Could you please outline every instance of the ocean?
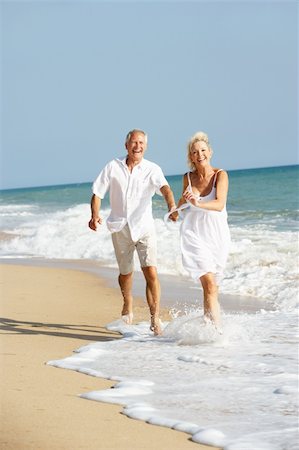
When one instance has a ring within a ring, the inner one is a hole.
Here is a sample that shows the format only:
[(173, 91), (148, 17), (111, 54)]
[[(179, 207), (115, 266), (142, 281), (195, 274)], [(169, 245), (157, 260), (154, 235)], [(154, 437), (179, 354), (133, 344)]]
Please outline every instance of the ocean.
[[(192, 435), (192, 440), (232, 450), (294, 450), (299, 448), (297, 423), (298, 399), (298, 220), (299, 165), (278, 167), (229, 171), (230, 188), (227, 207), (232, 240), (232, 246), (224, 278), (220, 287), (220, 297), (223, 321), (223, 332), (221, 336), (202, 322), (202, 292), (199, 286), (189, 279), (182, 266), (179, 245), (179, 223), (164, 224), (165, 204), (159, 196), (153, 197), (153, 210), (158, 239), (158, 267), (162, 288), (162, 305), (172, 310), (172, 321), (163, 324), (164, 332), (163, 337), (154, 337), (145, 322), (128, 327), (118, 320), (107, 325), (108, 329), (118, 330), (124, 339), (109, 342), (93, 343), (78, 350), (71, 356), (50, 364), (117, 381), (115, 389), (89, 393), (86, 397), (94, 400), (122, 404), (127, 416), (184, 431)], [(6, 190), (0, 191), (1, 243), (0, 256), (3, 263), (12, 263), (66, 266), (94, 272), (109, 279), (111, 284), (116, 286), (116, 266), (110, 234), (104, 224), (96, 234), (89, 230), (91, 183)], [(182, 175), (167, 177), (177, 200), (180, 196), (182, 187)], [(136, 294), (143, 295), (144, 285), (136, 259)], [(105, 198), (102, 215), (105, 219), (108, 215), (109, 203)]]

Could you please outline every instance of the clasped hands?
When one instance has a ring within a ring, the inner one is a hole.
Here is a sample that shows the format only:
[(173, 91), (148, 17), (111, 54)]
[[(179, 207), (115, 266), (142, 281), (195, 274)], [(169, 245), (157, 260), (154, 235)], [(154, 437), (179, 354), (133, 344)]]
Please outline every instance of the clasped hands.
[(173, 206), (168, 212), (172, 214), (169, 214), (168, 218), (172, 221), (177, 221), (179, 216), (178, 211), (176, 211), (177, 206)]

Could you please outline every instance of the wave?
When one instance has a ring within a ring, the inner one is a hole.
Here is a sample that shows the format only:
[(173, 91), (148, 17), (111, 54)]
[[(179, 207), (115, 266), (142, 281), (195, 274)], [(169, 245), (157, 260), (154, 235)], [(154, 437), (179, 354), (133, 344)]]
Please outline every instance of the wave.
[[(90, 208), (88, 204), (82, 204), (59, 211), (48, 211), (35, 205), (19, 208), (15, 205), (10, 209), (4, 209), (6, 227), (1, 231), (16, 236), (9, 240), (2, 241), (0, 254), (1, 258), (16, 257), (38, 257), (52, 259), (82, 259), (95, 260), (108, 267), (117, 267), (110, 234), (105, 224), (95, 233), (88, 228), (88, 222), (90, 215)], [(276, 231), (260, 223), (255, 225), (231, 225), (232, 244), (225, 277), (222, 283), (221, 292), (228, 294), (260, 297), (268, 299), (281, 309), (292, 309), (297, 305), (298, 267), (298, 259), (296, 242), (299, 235), (294, 231)], [(158, 241), (158, 265), (159, 273), (187, 278), (188, 276), (182, 265), (179, 243), (179, 223), (172, 223), (166, 226), (161, 218), (156, 218), (155, 222)], [(102, 216), (104, 220), (108, 217), (108, 210), (102, 210)], [(136, 270), (140, 270), (138, 261), (136, 256)]]

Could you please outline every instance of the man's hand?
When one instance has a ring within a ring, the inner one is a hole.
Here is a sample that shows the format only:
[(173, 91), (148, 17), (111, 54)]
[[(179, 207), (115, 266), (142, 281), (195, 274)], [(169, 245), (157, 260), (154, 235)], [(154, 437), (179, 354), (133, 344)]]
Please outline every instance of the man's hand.
[[(179, 215), (178, 211), (174, 211), (173, 213), (169, 215), (169, 219), (172, 221), (176, 222), (178, 220), (179, 216)], [(176, 209), (176, 207), (172, 207), (174, 208), (171, 208), (170, 213), (171, 211)]]
[(98, 224), (102, 224), (102, 218), (100, 217), (94, 217), (96, 218), (91, 218), (91, 219), (88, 224), (89, 228), (93, 230), (93, 231), (97, 231), (97, 226)]

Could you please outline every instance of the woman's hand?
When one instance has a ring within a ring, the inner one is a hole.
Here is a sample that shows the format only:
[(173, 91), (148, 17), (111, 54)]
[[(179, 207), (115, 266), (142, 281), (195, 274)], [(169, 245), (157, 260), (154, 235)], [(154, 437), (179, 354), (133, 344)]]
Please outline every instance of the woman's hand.
[(183, 194), (183, 198), (194, 206), (199, 207), (200, 205), (200, 204), (197, 199), (194, 193), (192, 191), (191, 193), (189, 189), (186, 189)]

